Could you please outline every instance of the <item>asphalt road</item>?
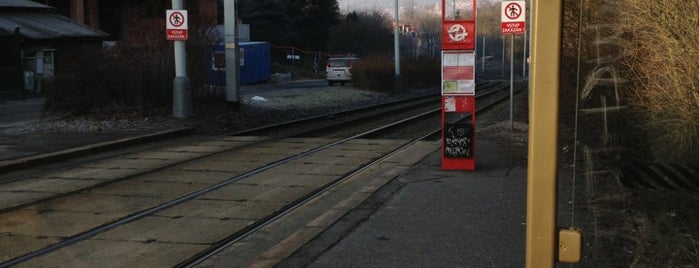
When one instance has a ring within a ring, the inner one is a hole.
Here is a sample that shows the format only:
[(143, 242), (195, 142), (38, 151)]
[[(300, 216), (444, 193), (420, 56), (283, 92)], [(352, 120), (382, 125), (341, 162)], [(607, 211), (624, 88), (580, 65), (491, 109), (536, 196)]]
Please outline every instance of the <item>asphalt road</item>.
[(0, 128), (11, 126), (25, 122), (37, 120), (42, 118), (44, 114), (44, 105), (45, 99), (42, 97), (31, 98), (16, 100), (10, 100), (4, 101), (0, 100)]

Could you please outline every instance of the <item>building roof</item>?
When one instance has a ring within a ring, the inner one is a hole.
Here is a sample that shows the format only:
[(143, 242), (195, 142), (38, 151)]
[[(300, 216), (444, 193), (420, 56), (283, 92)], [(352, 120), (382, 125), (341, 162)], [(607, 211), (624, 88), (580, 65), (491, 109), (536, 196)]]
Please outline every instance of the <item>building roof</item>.
[(28, 0), (0, 0), (0, 8), (30, 8), (49, 9), (53, 9), (53, 7)]
[(7, 2), (25, 2), (18, 0), (0, 0), (0, 32), (14, 33), (19, 28), (19, 33), (22, 37), (35, 40), (58, 39), (97, 39), (107, 37), (107, 33), (94, 29), (65, 17), (50, 9), (46, 9), (47, 6), (40, 8), (3, 8), (2, 3)]

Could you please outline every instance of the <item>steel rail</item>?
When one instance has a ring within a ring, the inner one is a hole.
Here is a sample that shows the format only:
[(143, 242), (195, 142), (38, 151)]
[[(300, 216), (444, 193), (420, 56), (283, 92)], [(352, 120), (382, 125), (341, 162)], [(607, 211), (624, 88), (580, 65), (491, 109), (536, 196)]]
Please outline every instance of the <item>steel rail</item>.
[[(35, 154), (17, 158), (9, 159), (5, 160), (20, 163), (20, 164), (5, 166), (0, 166), (0, 174), (7, 172), (15, 171), (21, 168), (25, 168), (32, 163), (41, 164), (48, 164), (60, 162), (64, 162), (86, 156), (93, 156), (98, 153), (108, 153), (123, 149), (127, 147), (133, 147), (144, 144), (149, 144), (153, 141), (163, 142), (164, 138), (169, 141), (182, 139), (193, 141), (201, 138), (202, 136), (192, 135), (193, 130), (189, 129), (179, 129), (172, 134), (164, 133), (155, 133), (158, 135), (145, 135), (133, 138), (126, 141), (120, 140), (109, 142), (102, 142), (98, 146), (83, 150), (78, 150), (72, 149), (53, 152), (45, 154)], [(251, 135), (263, 131), (272, 131), (277, 128), (305, 124), (311, 121), (340, 116), (349, 116), (377, 109), (388, 109), (392, 106), (404, 105), (408, 105), (412, 102), (419, 102), (423, 99), (438, 95), (436, 94), (427, 94), (419, 96), (372, 105), (368, 105), (352, 109), (311, 116), (274, 124), (238, 131), (221, 134), (219, 136)], [(16, 178), (7, 179), (3, 179), (0, 184), (12, 182), (26, 177), (57, 169), (45, 169), (29, 174), (26, 173)], [(94, 158), (95, 161), (118, 156), (126, 154), (112, 154), (102, 157)], [(71, 165), (58, 167), (61, 168), (69, 167)], [(148, 149), (142, 149), (143, 151), (153, 149), (149, 147)]]
[[(392, 156), (397, 152), (414, 144), (420, 141), (441, 133), (441, 127), (418, 138), (411, 140), (397, 148), (371, 161), (364, 164), (321, 187), (289, 204), (285, 207), (263, 219), (252, 224), (240, 231), (227, 237), (215, 245), (186, 260), (175, 266), (179, 268), (190, 268), (195, 266), (223, 251), (227, 248), (267, 226), (268, 226), (290, 213), (332, 189), (336, 186), (376, 164)], [(441, 106), (439, 109), (431, 110), (379, 128), (347, 138), (348, 140), (373, 134), (387, 129), (396, 127), (414, 120), (441, 112)], [(487, 109), (507, 99), (509, 95), (498, 98), (494, 101), (488, 103), (477, 110), (480, 111)], [(484, 97), (501, 90), (509, 88), (504, 86), (502, 89), (496, 89), (478, 97)], [(522, 87), (518, 87), (517, 92), (521, 91)]]
[[(194, 199), (198, 197), (216, 190), (275, 167), (343, 143), (360, 138), (376, 131), (378, 131), (398, 125), (409, 119), (406, 119), (371, 130), (360, 133), (350, 137), (319, 146), (301, 153), (296, 154), (255, 169), (201, 189), (192, 193), (185, 195), (170, 201), (130, 215), (123, 218), (68, 238), (39, 250), (20, 256), (0, 264), (0, 268), (4, 268), (24, 262), (67, 246), (71, 245), (120, 226), (154, 214), (164, 210)], [(278, 213), (274, 213), (266, 218), (272, 217)], [(290, 210), (288, 208), (283, 208), (282, 211)], [(251, 226), (258, 225), (253, 223)]]
[[(252, 143), (245, 144), (224, 150), (204, 155), (194, 157), (181, 161), (175, 162), (145, 171), (136, 173), (120, 178), (59, 194), (4, 208), (0, 208), (0, 213), (4, 213), (10, 211), (20, 209), (40, 203), (49, 201), (83, 192), (89, 190), (95, 189), (136, 177), (160, 171), (175, 166), (222, 154), (228, 153), (278, 139), (279, 137), (264, 137)], [(251, 135), (261, 131), (273, 131), (278, 128), (296, 126), (301, 126), (311, 121), (318, 120), (335, 115), (351, 116), (376, 109), (386, 109), (390, 111), (407, 109), (406, 107), (413, 107), (420, 106), (427, 102), (432, 101), (430, 95), (407, 99), (371, 106), (367, 106), (355, 109), (295, 120), (259, 128), (227, 134), (221, 136), (246, 135)], [(79, 163), (52, 169), (42, 170), (41, 172), (29, 174), (20, 178), (4, 181), (6, 183), (17, 181), (43, 173), (59, 169), (74, 167), (86, 164), (82, 162)], [(301, 131), (280, 137), (282, 138), (321, 130), (338, 125), (344, 124), (347, 122), (332, 122), (333, 125)], [(189, 142), (195, 142), (207, 139), (206, 138), (198, 137), (187, 137), (176, 140), (178, 143)], [(97, 161), (126, 155), (133, 152), (123, 153), (94, 158), (92, 161)], [(377, 115), (358, 116), (352, 121), (357, 121), (372, 117)], [(150, 147), (136, 151), (139, 152), (154, 149)], [(406, 105), (405, 107), (399, 107), (396, 109), (390, 109), (394, 106), (399, 106)]]
[[(120, 226), (143, 218), (164, 210), (194, 199), (198, 197), (275, 167), (346, 142), (366, 136), (379, 131), (383, 131), (389, 128), (395, 127), (435, 111), (430, 111), (425, 113), (414, 116), (342, 139), (293, 155), (257, 168), (240, 175), (233, 177), (221, 182), (217, 183), (159, 205), (137, 212), (115, 221), (92, 229), (77, 235), (65, 239), (58, 243), (50, 245), (39, 250), (16, 257), (0, 264), (0, 268), (12, 266), (32, 259), (71, 245)], [(256, 226), (263, 224), (267, 224), (285, 215), (302, 204), (299, 202), (308, 202), (302, 200), (308, 200), (330, 189), (352, 175), (369, 167), (369, 164), (365, 164), (333, 181), (319, 188), (278, 211), (258, 221), (242, 230), (248, 230), (246, 236), (250, 234), (252, 229), (259, 230)], [(388, 157), (397, 151), (439, 131), (439, 129), (434, 132), (412, 141), (370, 162), (374, 163), (379, 160)], [(218, 154), (223, 152), (220, 152), (196, 158), (198, 159)], [(226, 150), (224, 152), (241, 148), (240, 146), (232, 149)], [(493, 94), (491, 91), (482, 96)], [(58, 197), (47, 198), (47, 200), (53, 199)], [(435, 110), (440, 112), (441, 108)], [(85, 191), (83, 189), (75, 192)], [(484, 106), (482, 109), (488, 108)]]

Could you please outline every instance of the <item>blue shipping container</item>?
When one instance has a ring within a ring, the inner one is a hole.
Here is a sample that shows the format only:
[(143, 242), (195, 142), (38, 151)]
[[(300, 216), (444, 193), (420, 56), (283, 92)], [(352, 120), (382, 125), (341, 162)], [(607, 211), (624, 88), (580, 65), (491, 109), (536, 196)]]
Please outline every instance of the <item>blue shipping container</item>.
[[(262, 82), (269, 80), (271, 73), (271, 45), (267, 42), (239, 42), (240, 52), (240, 84), (244, 85)], [(225, 72), (225, 48), (223, 44), (215, 46), (207, 60), (207, 66), (209, 66), (207, 73), (208, 81), (210, 85), (223, 87), (226, 85)]]

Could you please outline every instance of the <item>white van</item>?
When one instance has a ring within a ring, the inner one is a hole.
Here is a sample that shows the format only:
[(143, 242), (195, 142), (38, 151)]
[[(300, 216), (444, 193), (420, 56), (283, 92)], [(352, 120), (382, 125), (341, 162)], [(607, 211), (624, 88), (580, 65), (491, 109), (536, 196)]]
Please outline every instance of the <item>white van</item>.
[(326, 69), (326, 78), (330, 87), (335, 83), (339, 83), (343, 85), (347, 82), (351, 81), (351, 70), (354, 64), (361, 59), (354, 57), (344, 57), (340, 58), (329, 58), (327, 62)]

